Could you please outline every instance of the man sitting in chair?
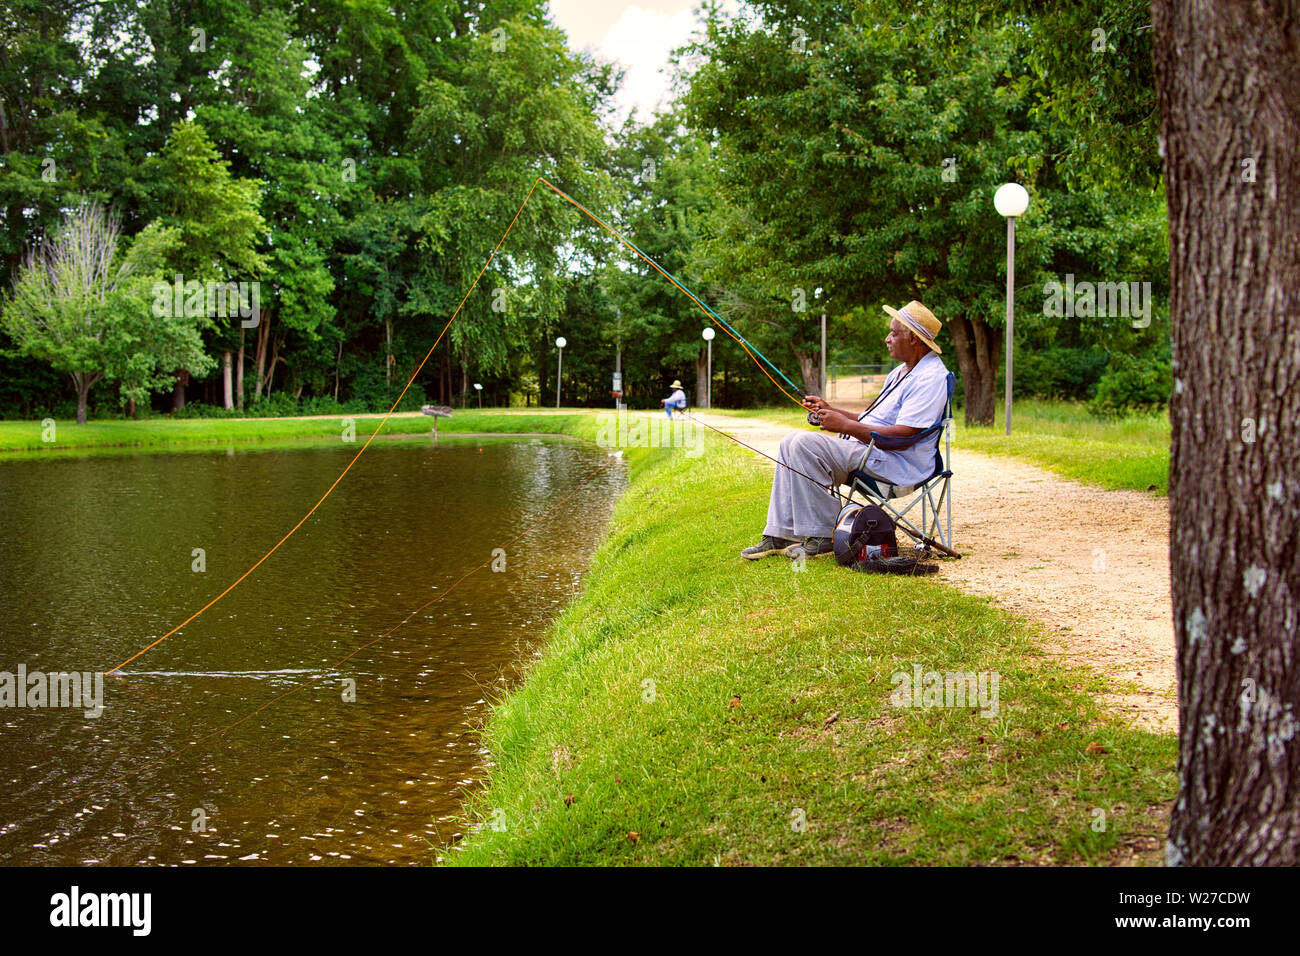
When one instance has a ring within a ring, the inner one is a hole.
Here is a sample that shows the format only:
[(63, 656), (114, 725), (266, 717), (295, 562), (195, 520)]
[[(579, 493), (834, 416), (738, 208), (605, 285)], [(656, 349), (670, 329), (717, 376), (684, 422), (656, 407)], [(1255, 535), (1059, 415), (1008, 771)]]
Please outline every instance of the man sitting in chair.
[(740, 552), (743, 558), (754, 560), (776, 554), (810, 558), (832, 553), (832, 537), (841, 502), (829, 493), (826, 486), (846, 484), (851, 470), (858, 469), (891, 484), (903, 486), (923, 482), (933, 474), (938, 436), (899, 450), (867, 449), (872, 431), (888, 436), (910, 437), (935, 424), (941, 418), (948, 398), (946, 369), (934, 340), (942, 324), (922, 303), (913, 300), (901, 309), (884, 308), (893, 317), (885, 342), (892, 358), (903, 363), (890, 372), (877, 399), (861, 416), (832, 407), (819, 397), (807, 396), (803, 404), (817, 416), (823, 433), (794, 431), (781, 441), (779, 460), (791, 467), (776, 467), (762, 542)]

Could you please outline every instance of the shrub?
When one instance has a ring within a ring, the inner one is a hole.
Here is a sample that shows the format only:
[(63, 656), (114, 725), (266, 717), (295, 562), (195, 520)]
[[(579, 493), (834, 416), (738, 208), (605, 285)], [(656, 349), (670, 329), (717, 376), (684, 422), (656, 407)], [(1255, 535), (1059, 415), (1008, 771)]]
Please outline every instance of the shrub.
[(1112, 355), (1106, 371), (1098, 383), (1095, 396), (1088, 408), (1093, 415), (1103, 418), (1119, 418), (1134, 412), (1151, 412), (1167, 406), (1172, 386), (1172, 373), (1170, 361), (1164, 357), (1137, 358), (1125, 355)]

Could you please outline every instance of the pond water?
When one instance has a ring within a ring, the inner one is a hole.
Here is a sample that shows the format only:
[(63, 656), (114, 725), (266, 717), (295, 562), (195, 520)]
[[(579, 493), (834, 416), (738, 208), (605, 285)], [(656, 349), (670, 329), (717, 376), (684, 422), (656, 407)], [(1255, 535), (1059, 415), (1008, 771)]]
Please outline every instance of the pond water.
[[(554, 614), (573, 597), (625, 479), (621, 463), (594, 445), (559, 438), (467, 439), (376, 440), (314, 515), (241, 584), (189, 625), (103, 681), (102, 713), (47, 704), (71, 701), (70, 684), (58, 685), (49, 674), (100, 673), (120, 664), (216, 597), (291, 529), (343, 469), (359, 444), (0, 462), (0, 860), (9, 865), (425, 864), (464, 827), (460, 801), (485, 775), (485, 757), (476, 734), (490, 700), (507, 689), (534, 655)], [(399, 629), (334, 669), (345, 655), (389, 630), (433, 597)], [(199, 739), (244, 718), (222, 735)]]

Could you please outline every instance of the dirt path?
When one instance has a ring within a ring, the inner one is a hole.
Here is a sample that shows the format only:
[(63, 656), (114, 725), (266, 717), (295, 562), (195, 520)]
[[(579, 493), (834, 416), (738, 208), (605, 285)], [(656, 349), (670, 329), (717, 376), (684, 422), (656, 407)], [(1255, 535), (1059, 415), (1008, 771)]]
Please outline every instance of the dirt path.
[[(1136, 687), (1133, 692), (1106, 696), (1114, 709), (1145, 728), (1159, 732), (1177, 731), (1172, 618), (1169, 581), (1167, 500), (1139, 492), (1105, 490), (1075, 482), (1021, 461), (985, 456), (953, 446), (953, 542), (963, 559), (940, 561), (940, 576), (972, 594), (990, 598), (1000, 607), (1042, 623), (1055, 635), (1064, 658)], [(761, 420), (706, 414), (698, 418), (773, 456), (788, 427)]]

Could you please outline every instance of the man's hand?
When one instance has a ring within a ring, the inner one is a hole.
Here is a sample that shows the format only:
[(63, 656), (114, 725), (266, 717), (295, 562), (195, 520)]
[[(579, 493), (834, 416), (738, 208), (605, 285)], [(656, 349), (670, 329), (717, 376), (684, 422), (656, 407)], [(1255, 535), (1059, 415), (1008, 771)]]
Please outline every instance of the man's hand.
[(857, 424), (856, 419), (823, 403), (817, 413), (820, 421), (820, 429), (835, 433), (844, 433), (853, 425)]
[(810, 395), (804, 397), (802, 402), (803, 406), (811, 411), (820, 413), (820, 410), (831, 407), (826, 402), (819, 397)]

